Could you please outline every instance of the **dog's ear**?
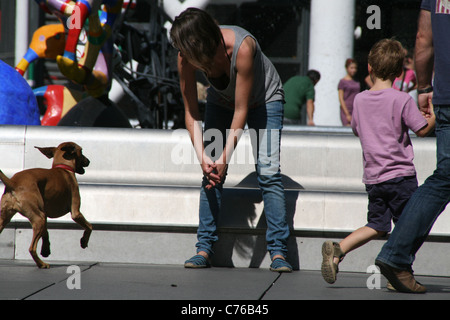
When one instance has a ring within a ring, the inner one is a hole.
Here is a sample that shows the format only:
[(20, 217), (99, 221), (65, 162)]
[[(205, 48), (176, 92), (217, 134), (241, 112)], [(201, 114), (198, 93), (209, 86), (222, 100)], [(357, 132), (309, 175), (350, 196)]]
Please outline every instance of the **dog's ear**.
[(35, 148), (36, 148), (48, 158), (53, 158), (54, 154), (54, 153), (56, 149), (55, 147), (39, 147), (35, 146)]

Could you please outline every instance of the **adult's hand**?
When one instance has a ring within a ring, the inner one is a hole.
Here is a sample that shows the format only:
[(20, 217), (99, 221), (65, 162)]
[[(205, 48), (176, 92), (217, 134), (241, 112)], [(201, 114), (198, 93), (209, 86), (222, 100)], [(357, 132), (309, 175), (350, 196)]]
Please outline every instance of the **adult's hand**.
[(203, 173), (204, 177), (205, 176), (209, 183), (206, 187), (208, 190), (220, 183), (221, 179), (217, 172), (216, 166), (217, 166), (208, 156), (204, 155), (203, 154), (201, 166)]
[(423, 93), (418, 95), (418, 102), (419, 108), (422, 113), (425, 117), (431, 117), (432, 115), (432, 110), (431, 103), (433, 95), (433, 92), (429, 92), (431, 93)]

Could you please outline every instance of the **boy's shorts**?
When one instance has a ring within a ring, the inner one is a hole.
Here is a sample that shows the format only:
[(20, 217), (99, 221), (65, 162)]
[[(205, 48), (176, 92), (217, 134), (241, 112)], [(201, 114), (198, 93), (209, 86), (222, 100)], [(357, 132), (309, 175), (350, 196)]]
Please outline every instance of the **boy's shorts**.
[(395, 223), (397, 222), (407, 202), (418, 187), (418, 184), (416, 176), (409, 176), (407, 177), (399, 177), (377, 184), (366, 184), (366, 190), (368, 193), (369, 202), (368, 207), (368, 222), (366, 226), (378, 231), (385, 232), (391, 232), (391, 220)]

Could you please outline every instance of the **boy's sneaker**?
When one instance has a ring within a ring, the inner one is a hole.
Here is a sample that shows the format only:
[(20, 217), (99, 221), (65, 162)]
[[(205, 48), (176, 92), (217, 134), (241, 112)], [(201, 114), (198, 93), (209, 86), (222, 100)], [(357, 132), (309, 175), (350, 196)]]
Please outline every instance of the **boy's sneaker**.
[(333, 284), (336, 280), (337, 275), (338, 271), (338, 265), (334, 261), (335, 257), (339, 258), (339, 261), (342, 261), (345, 255), (342, 251), (338, 243), (330, 241), (325, 241), (322, 246), (322, 253), (323, 259), (321, 267), (322, 276), (327, 283)]

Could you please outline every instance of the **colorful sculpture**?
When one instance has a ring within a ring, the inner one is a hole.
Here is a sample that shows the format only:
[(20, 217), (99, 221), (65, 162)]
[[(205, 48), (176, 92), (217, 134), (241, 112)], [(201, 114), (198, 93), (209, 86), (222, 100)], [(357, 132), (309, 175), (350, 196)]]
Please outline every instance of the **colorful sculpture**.
[(46, 25), (39, 28), (34, 32), (31, 43), (27, 52), (15, 68), (23, 76), (30, 63), (40, 58), (55, 59), (60, 52), (64, 50), (65, 40), (64, 28), (62, 24), (54, 24), (50, 25)]
[[(44, 26), (35, 31), (28, 51), (15, 68), (22, 76), (31, 62), (40, 58), (56, 59), (62, 74), (74, 82), (83, 86), (88, 94), (94, 97), (99, 97), (108, 93), (111, 85), (110, 68), (113, 46), (111, 35), (112, 28), (116, 19), (121, 12), (123, 0), (79, 0), (75, 1), (59, 0), (35, 0), (41, 9), (58, 17), (61, 24)], [(36, 94), (43, 96), (47, 106), (47, 110), (42, 121), (42, 125), (56, 125), (60, 118), (73, 106), (88, 95), (59, 86), (48, 86), (34, 90)], [(84, 47), (77, 46), (83, 28), (87, 20), (89, 20), (87, 38)], [(99, 17), (99, 11), (103, 5), (103, 9)], [(67, 39), (64, 37), (67, 30)]]
[(56, 126), (69, 110), (80, 101), (85, 98), (89, 96), (87, 93), (69, 89), (61, 85), (48, 85), (33, 90), (35, 95), (44, 98), (44, 102), (47, 107), (47, 109), (41, 121), (41, 125), (48, 126)]
[[(110, 85), (109, 68), (109, 64), (112, 54), (113, 45), (112, 41), (106, 41), (110, 38), (113, 25), (117, 17), (121, 12), (123, 0), (81, 0), (76, 2), (71, 17), (67, 22), (69, 29), (64, 54), (57, 57), (57, 62), (61, 72), (68, 78), (80, 84), (84, 85), (86, 89), (92, 96), (97, 97), (107, 92)], [(88, 41), (86, 44), (84, 53), (79, 61), (77, 61), (76, 51), (77, 43), (82, 27), (89, 17), (89, 24)], [(103, 3), (104, 7), (104, 23), (100, 22), (98, 11)]]

